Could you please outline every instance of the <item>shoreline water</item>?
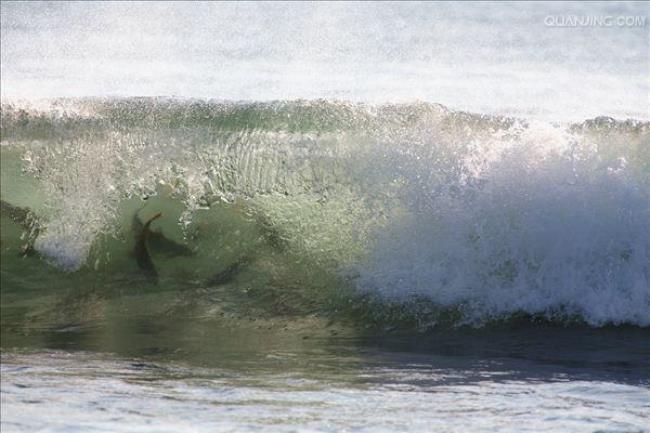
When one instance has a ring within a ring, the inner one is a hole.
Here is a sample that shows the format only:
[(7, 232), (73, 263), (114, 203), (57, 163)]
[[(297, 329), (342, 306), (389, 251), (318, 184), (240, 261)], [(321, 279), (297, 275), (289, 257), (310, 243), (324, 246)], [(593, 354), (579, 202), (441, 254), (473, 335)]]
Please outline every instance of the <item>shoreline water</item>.
[[(352, 429), (360, 431), (496, 431), (644, 431), (650, 387), (649, 353), (642, 343), (647, 342), (648, 330), (617, 330), (593, 330), (546, 333), (538, 329), (531, 332), (498, 333), (478, 332), (469, 337), (459, 334), (441, 335), (427, 340), (420, 335), (416, 341), (402, 338), (382, 342), (341, 339), (306, 339), (294, 335), (283, 343), (267, 339), (268, 350), (261, 346), (250, 348), (241, 337), (229, 345), (206, 337), (214, 349), (193, 360), (180, 352), (158, 352), (134, 357), (66, 349), (62, 351), (2, 350), (2, 430), (9, 432), (36, 431), (151, 431), (272, 431), (331, 432)], [(143, 355), (148, 348), (139, 344), (138, 350)]]

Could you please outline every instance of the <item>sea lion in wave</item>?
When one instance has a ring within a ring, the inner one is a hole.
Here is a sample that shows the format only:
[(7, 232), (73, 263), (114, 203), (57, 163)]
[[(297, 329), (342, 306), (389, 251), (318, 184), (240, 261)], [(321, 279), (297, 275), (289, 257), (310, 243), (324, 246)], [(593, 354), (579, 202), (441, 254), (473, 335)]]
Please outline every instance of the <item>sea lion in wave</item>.
[(24, 229), (27, 234), (27, 243), (21, 247), (21, 256), (31, 256), (36, 254), (36, 251), (34, 247), (34, 241), (39, 236), (40, 228), (36, 217), (30, 209), (13, 205), (3, 200), (0, 200), (0, 212), (7, 216)]
[(194, 255), (194, 251), (186, 246), (166, 237), (161, 230), (152, 230), (150, 226), (154, 221), (162, 216), (162, 213), (157, 213), (142, 224), (137, 211), (133, 217), (132, 228), (135, 234), (135, 238), (134, 255), (139, 268), (148, 276), (152, 279), (157, 279), (158, 274), (151, 256), (151, 252), (163, 254), (168, 257), (174, 257), (183, 256), (188, 257)]
[(148, 243), (151, 233), (150, 226), (153, 221), (161, 217), (163, 213), (158, 213), (151, 217), (143, 224), (141, 223), (137, 214), (137, 212), (134, 217), (134, 226), (138, 227), (139, 229), (136, 234), (134, 253), (138, 266), (145, 274), (149, 278), (157, 281), (158, 274), (150, 255), (148, 247)]

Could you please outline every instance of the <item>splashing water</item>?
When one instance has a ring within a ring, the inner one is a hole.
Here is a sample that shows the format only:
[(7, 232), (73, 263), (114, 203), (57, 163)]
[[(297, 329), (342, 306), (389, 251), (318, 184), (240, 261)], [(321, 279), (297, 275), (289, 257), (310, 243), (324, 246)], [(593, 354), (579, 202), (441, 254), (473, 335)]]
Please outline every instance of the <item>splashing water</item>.
[[(428, 104), (375, 106), (363, 104), (316, 102), (234, 104), (159, 99), (79, 100), (74, 114), (28, 114), (14, 106), (5, 108), (6, 150), (20, 148), (28, 172), (38, 179), (38, 188), (45, 199), (39, 207), (45, 228), (34, 247), (55, 264), (71, 271), (104, 259), (101, 240), (128, 230), (128, 217), (121, 206), (128, 200), (155, 196), (183, 204), (177, 218), (186, 237), (209, 208), (225, 204), (260, 226), (246, 229), (253, 240), (258, 230), (270, 230), (297, 257), (308, 257), (340, 284), (353, 286), (358, 292), (390, 305), (408, 305), (421, 298), (433, 308), (456, 312), (457, 322), (477, 324), (520, 312), (552, 318), (578, 317), (595, 326), (610, 323), (648, 324), (650, 305), (650, 179), (648, 175), (648, 123), (599, 118), (578, 124), (561, 124), (471, 115)], [(205, 274), (226, 245), (205, 237)], [(29, 135), (41, 134), (41, 139), (32, 142)]]

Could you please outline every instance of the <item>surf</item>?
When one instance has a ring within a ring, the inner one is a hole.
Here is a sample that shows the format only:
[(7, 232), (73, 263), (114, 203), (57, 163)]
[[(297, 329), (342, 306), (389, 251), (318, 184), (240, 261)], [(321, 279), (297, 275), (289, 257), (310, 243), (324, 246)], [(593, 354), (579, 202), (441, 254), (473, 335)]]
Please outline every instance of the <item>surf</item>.
[[(160, 287), (228, 287), (255, 293), (260, 305), (268, 302), (283, 311), (342, 311), (382, 326), (397, 323), (426, 329), (447, 324), (477, 326), (523, 315), (561, 322), (578, 320), (591, 326), (618, 324), (650, 326), (650, 123), (601, 117), (578, 122), (546, 122), (455, 111), (441, 105), (425, 103), (379, 105), (323, 100), (308, 101), (236, 102), (165, 98), (87, 98), (50, 101), (46, 108), (6, 103), (2, 107), (2, 163), (3, 237), (3, 275), (24, 272), (25, 259), (47, 273), (102, 275), (106, 280), (142, 275), (142, 267), (134, 257), (147, 258), (145, 269), (155, 270)], [(40, 227), (30, 241), (38, 257), (19, 258), (23, 228), (11, 215), (18, 209), (29, 209)], [(133, 223), (135, 214), (163, 214), (152, 231)], [(149, 233), (146, 249), (138, 248), (134, 233)]]

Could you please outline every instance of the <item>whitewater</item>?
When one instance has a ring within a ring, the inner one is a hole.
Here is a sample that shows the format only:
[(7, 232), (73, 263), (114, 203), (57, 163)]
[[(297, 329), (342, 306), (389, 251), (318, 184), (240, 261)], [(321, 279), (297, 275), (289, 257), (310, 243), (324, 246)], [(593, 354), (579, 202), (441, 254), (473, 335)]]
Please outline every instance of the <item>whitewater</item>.
[[(648, 138), (650, 123), (601, 117), (578, 124), (551, 125), (543, 122), (465, 114), (434, 104), (380, 106), (329, 102), (226, 103), (143, 98), (139, 99), (69, 101), (71, 111), (54, 103), (52, 111), (30, 112), (18, 106), (3, 106), (3, 199), (31, 210), (39, 224), (33, 247), (50, 266), (72, 272), (85, 268), (110, 276), (124, 269), (133, 214), (163, 210), (162, 225), (195, 253), (159, 271), (170, 280), (207, 279), (215, 269), (260, 247), (250, 267), (267, 274), (281, 268), (294, 277), (307, 258), (328, 277), (326, 285), (341, 286), (389, 304), (428, 306), (433, 326), (437, 315), (453, 310), (459, 323), (478, 323), (520, 313), (569, 320), (580, 319), (592, 325), (621, 324), (649, 325), (650, 193)], [(234, 244), (229, 233), (213, 233), (225, 224), (222, 217), (239, 226)], [(267, 279), (257, 275), (257, 284), (268, 284)], [(282, 238), (269, 243), (269, 235)], [(275, 257), (284, 252), (281, 264)]]
[[(650, 133), (647, 11), (642, 3), (501, 3), (313, 3), (19, 3), (2, 3), (1, 119), (0, 123), (2, 431), (594, 431), (647, 432), (650, 389)], [(593, 25), (551, 25), (577, 19)], [(596, 25), (611, 16), (612, 26)]]

